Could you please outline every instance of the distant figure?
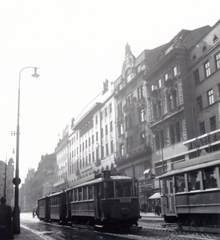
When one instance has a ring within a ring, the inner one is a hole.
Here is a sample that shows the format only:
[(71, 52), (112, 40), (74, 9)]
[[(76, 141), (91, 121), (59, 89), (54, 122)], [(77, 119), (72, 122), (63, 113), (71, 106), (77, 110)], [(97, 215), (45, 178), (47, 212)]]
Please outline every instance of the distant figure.
[(33, 208), (32, 214), (33, 218), (36, 216), (36, 208)]
[(159, 217), (160, 213), (160, 205), (158, 201), (155, 206), (155, 215), (158, 215)]
[(144, 212), (145, 213), (147, 208), (147, 204), (144, 202), (142, 202), (141, 207), (141, 212)]
[(12, 208), (8, 205), (6, 205), (6, 198), (4, 197), (3, 196), (0, 200), (1, 203), (0, 208), (0, 240), (13, 239), (14, 239), (12, 229)]

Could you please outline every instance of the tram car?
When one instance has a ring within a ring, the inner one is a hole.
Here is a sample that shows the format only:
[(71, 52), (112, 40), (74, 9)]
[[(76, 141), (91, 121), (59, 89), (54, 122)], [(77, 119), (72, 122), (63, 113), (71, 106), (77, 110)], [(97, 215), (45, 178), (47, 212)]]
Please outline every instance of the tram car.
[(37, 212), (36, 210), (37, 214), (37, 217), (41, 220), (48, 221), (50, 219), (49, 212), (48, 200), (48, 196), (43, 196), (45, 197), (40, 197), (42, 198), (38, 199)]
[(66, 192), (64, 191), (60, 192), (59, 192), (51, 194), (42, 198), (38, 199), (38, 210), (39, 214), (38, 217), (41, 221), (42, 220), (53, 222), (58, 222), (64, 224), (66, 223)]
[(196, 158), (180, 162), (175, 164), (172, 171), (159, 176), (161, 191), (161, 205), (162, 215), (167, 223), (178, 222), (180, 227), (184, 230), (220, 233), (220, 156), (219, 152), (214, 152), (197, 158)]
[(130, 177), (118, 175), (110, 176), (110, 171), (103, 171), (101, 174), (97, 175), (94, 179), (65, 190), (65, 191), (52, 194), (46, 197), (38, 199), (39, 217), (40, 220), (51, 221), (56, 221), (64, 223), (68, 223), (89, 225), (99, 229), (111, 228), (128, 229), (132, 226), (138, 226), (138, 219), (141, 218), (140, 214), (138, 192), (138, 182)]

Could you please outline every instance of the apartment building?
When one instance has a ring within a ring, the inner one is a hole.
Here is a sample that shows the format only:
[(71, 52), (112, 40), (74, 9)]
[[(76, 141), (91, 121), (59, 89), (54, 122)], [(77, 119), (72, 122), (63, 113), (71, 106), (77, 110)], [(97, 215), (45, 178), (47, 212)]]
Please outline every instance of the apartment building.
[(113, 88), (113, 84), (106, 80), (103, 84), (103, 89), (102, 93), (97, 102), (91, 102), (89, 106), (82, 116), (76, 122), (73, 118), (71, 126), (72, 131), (69, 137), (69, 160), (68, 177), (69, 185), (71, 186), (90, 179), (94, 177), (94, 173), (102, 172), (100, 170), (110, 170), (115, 171), (114, 153), (115, 147), (115, 124), (114, 105)]
[(191, 90), (193, 110), (193, 118), (194, 122), (193, 129), (195, 136), (184, 143), (188, 150), (187, 158), (190, 159), (200, 157), (207, 154), (207, 159), (216, 158), (220, 156), (218, 152), (220, 149), (220, 19), (201, 40), (189, 51), (190, 65)]
[[(125, 58), (124, 60), (121, 74), (118, 79), (114, 82), (115, 94), (114, 93), (116, 109), (116, 137), (117, 141), (116, 148), (116, 162), (118, 169), (122, 174), (133, 177), (139, 180), (139, 189), (140, 201), (147, 201), (148, 197), (151, 195), (153, 187), (153, 181), (150, 177), (151, 171), (151, 149), (149, 139), (150, 131), (148, 123), (149, 121), (146, 83), (143, 77), (145, 70), (150, 68), (156, 60), (157, 53), (159, 52), (160, 48), (154, 49), (153, 51), (149, 50), (145, 50), (136, 58), (132, 53), (129, 45), (127, 44), (125, 48)], [(144, 174), (148, 173), (148, 175)]]
[[(181, 31), (168, 43), (162, 48), (156, 64), (149, 70), (145, 72), (144, 78), (147, 84), (148, 97), (148, 102), (149, 106), (148, 110), (149, 118), (149, 126), (152, 132), (151, 138), (152, 158), (153, 170), (156, 176), (160, 175), (168, 171), (172, 170), (173, 163), (185, 160), (187, 149), (183, 142), (195, 136), (194, 127), (194, 122), (192, 105), (191, 80), (189, 72), (190, 59), (188, 54), (190, 49), (196, 45), (199, 40), (208, 33), (211, 27), (207, 26), (192, 31), (186, 30)], [(156, 179), (154, 182), (154, 191), (158, 191), (159, 187), (159, 183)]]
[(68, 187), (68, 164), (69, 148), (68, 144), (69, 138), (69, 125), (66, 125), (60, 136), (59, 134), (59, 139), (57, 145), (55, 149), (56, 161), (56, 168), (57, 172), (56, 177), (56, 181), (53, 187), (57, 191), (59, 191)]

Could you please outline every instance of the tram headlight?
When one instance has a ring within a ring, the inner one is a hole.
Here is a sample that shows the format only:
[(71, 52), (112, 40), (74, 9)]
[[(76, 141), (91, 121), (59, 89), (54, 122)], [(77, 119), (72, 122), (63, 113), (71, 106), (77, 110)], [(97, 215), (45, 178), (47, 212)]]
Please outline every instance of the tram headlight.
[(121, 214), (124, 216), (127, 216), (129, 213), (129, 209), (127, 207), (123, 207), (121, 210)]

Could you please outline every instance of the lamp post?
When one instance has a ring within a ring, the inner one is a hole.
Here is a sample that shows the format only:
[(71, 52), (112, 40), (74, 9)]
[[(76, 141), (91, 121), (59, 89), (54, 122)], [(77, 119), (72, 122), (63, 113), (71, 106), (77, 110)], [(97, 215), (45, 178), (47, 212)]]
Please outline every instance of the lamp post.
[(20, 70), (19, 75), (18, 95), (18, 100), (17, 119), (17, 123), (16, 142), (16, 163), (15, 178), (13, 179), (13, 183), (15, 186), (14, 204), (13, 215), (14, 234), (19, 234), (20, 232), (20, 218), (19, 199), (19, 185), (21, 181), (21, 180), (19, 177), (19, 146), (20, 128), (19, 124), (20, 116), (20, 87), (21, 75), (22, 71), (29, 68), (33, 68), (35, 71), (33, 75), (31, 75), (35, 78), (38, 78), (39, 76), (37, 73), (37, 68), (35, 67), (25, 67)]

